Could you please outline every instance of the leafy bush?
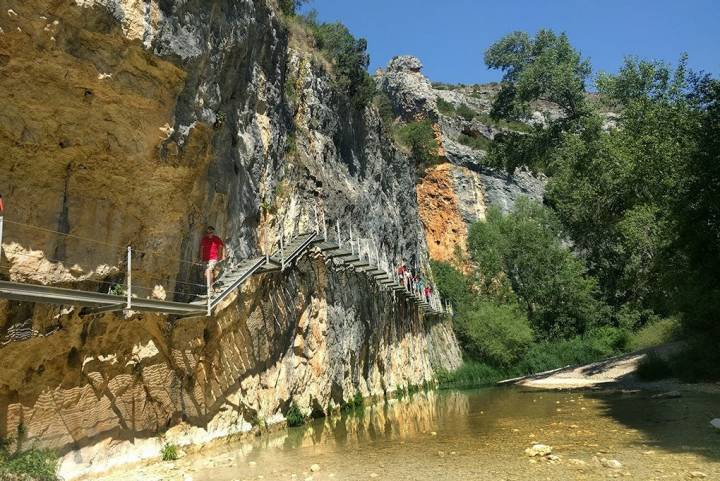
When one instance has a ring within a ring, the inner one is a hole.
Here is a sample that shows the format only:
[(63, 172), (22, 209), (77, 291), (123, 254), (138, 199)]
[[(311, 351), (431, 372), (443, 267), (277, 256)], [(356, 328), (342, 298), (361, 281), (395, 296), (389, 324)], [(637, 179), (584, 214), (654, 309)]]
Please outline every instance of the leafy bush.
[(305, 424), (305, 417), (302, 413), (297, 405), (293, 402), (290, 406), (285, 416), (289, 427), (296, 427), (301, 426)]
[(437, 98), (437, 105), (439, 112), (445, 115), (450, 116), (454, 115), (456, 112), (454, 105), (452, 103), (448, 102), (441, 98)]
[(57, 475), (58, 459), (57, 454), (50, 450), (36, 450), (34, 449), (20, 453), (10, 454), (7, 450), (5, 444), (0, 444), (0, 479), (11, 479), (41, 481), (56, 481), (59, 479)]
[(478, 386), (496, 383), (504, 378), (508, 377), (505, 372), (482, 362), (471, 360), (466, 360), (458, 370), (452, 371), (439, 370), (436, 375), (438, 383), (441, 389), (443, 388), (467, 386)]
[(497, 208), (489, 209), (485, 222), (477, 222), (471, 227), (468, 242), (469, 251), (487, 285), (499, 279), (509, 285), (526, 312), (538, 338), (569, 337), (585, 333), (605, 314), (606, 307), (596, 299), (596, 280), (586, 275), (584, 263), (574, 255), (562, 240), (562, 228), (551, 211), (526, 198), (519, 198), (511, 214), (504, 215)]
[(409, 149), (416, 162), (422, 165), (436, 162), (438, 159), (438, 145), (433, 128), (432, 124), (430, 120), (424, 120), (409, 123), (398, 128), (397, 133), (399, 141)]
[(373, 102), (378, 111), (383, 123), (387, 128), (391, 128), (394, 122), (396, 117), (393, 105), (390, 99), (387, 94), (381, 91), (378, 91), (373, 99)]
[(584, 336), (576, 336), (569, 339), (538, 342), (530, 347), (523, 358), (514, 369), (517, 375), (527, 375), (554, 369), (570, 365), (580, 365), (595, 362), (624, 352), (627, 344), (628, 334), (624, 330), (605, 326), (590, 332)]
[(283, 13), (288, 16), (295, 16), (296, 12), (302, 5), (306, 4), (308, 0), (279, 0), (279, 4), (280, 8)]
[(361, 393), (358, 390), (351, 399), (344, 403), (341, 407), (341, 411), (346, 412), (360, 413), (364, 411), (364, 401)]
[(161, 457), (163, 461), (174, 461), (179, 459), (178, 450), (176, 445), (172, 443), (166, 443), (161, 450)]
[(350, 32), (346, 26), (339, 22), (333, 23), (318, 23), (315, 13), (311, 12), (307, 15), (303, 16), (302, 20), (312, 33), (318, 48), (327, 55), (333, 64), (334, 80), (337, 89), (351, 100), (354, 107), (361, 110), (372, 100), (376, 92), (375, 82), (367, 71), (370, 61), (367, 51), (367, 42), (365, 38), (356, 39)]
[(457, 114), (463, 118), (468, 121), (472, 120), (476, 115), (476, 112), (473, 110), (467, 105), (463, 103), (458, 107), (456, 109)]
[(461, 343), (467, 355), (474, 359), (483, 361), (491, 365), (506, 368), (516, 363), (533, 342), (533, 334), (526, 316), (514, 305), (498, 305), (491, 301), (477, 301), (472, 307), (459, 315), (456, 321), (456, 328)]
[(462, 273), (449, 263), (437, 261), (431, 261), (431, 268), (435, 282), (439, 291), (441, 298), (448, 300), (455, 306), (465, 305), (470, 300), (470, 286), (468, 280)]

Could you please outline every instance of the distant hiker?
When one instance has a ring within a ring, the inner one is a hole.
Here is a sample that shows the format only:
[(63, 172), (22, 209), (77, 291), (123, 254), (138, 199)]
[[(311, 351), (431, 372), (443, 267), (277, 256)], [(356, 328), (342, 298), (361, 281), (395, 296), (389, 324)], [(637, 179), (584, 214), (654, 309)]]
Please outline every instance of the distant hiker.
[(409, 293), (412, 289), (412, 277), (413, 277), (410, 271), (406, 268), (404, 272), (404, 286)]
[(427, 303), (430, 303), (431, 290), (430, 286), (426, 286), (424, 289), (424, 295)]
[(215, 269), (218, 262), (224, 260), (225, 256), (225, 245), (221, 238), (215, 235), (215, 229), (211, 226), (207, 226), (206, 234), (201, 241), (200, 246), (200, 257), (206, 268), (205, 272), (206, 280), (209, 286), (213, 286), (215, 275)]
[(2, 194), (0, 194), (0, 215), (2, 215), (4, 211), (4, 204)]
[(403, 281), (404, 279), (406, 267), (404, 262), (401, 262), (397, 269), (397, 275), (400, 280)]

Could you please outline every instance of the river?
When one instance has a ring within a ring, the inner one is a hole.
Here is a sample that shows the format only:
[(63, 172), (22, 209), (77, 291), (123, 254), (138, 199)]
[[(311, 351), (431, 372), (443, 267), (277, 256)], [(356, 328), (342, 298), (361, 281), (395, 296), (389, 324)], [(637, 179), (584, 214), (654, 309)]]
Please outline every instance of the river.
[[(252, 443), (229, 444), (187, 456), (174, 463), (160, 463), (107, 478), (114, 480), (181, 480), (191, 478), (195, 481), (276, 480), (447, 480), (529, 481), (544, 480), (603, 480), (615, 478), (654, 480), (720, 479), (720, 432), (708, 424), (711, 419), (720, 416), (720, 398), (717, 394), (685, 393), (680, 398), (655, 398), (649, 392), (583, 392), (525, 391), (513, 388), (485, 389), (417, 393), (410, 397), (366, 407), (362, 413), (338, 415), (314, 421), (305, 426), (259, 437)], [(552, 456), (530, 457), (524, 450), (538, 443), (552, 446)]]

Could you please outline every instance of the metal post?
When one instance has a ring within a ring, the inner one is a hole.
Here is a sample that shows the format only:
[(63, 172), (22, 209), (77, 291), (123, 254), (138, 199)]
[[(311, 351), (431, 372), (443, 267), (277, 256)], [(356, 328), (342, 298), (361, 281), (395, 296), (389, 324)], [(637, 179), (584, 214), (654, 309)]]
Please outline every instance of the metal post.
[(265, 236), (265, 260), (266, 264), (269, 264), (269, 236), (268, 238), (267, 215), (266, 217), (264, 226)]
[(323, 240), (326, 241), (327, 239), (327, 226), (325, 214), (325, 212), (323, 209), (322, 213), (323, 233)]
[(352, 226), (350, 226), (349, 232), (350, 246), (351, 250), (351, 254), (355, 255), (353, 239), (353, 235)]
[(320, 230), (319, 225), (319, 218), (317, 208), (317, 204), (314, 204), (314, 211), (316, 228), (315, 230), (317, 235), (319, 235)]
[(126, 309), (130, 310), (132, 306), (132, 254), (132, 250), (131, 246), (127, 246), (127, 267), (126, 284), (127, 292)]
[(281, 271), (284, 271), (285, 267), (284, 258), (284, 228), (281, 224), (280, 239), (280, 245), (281, 265)]
[(0, 263), (2, 259), (2, 248), (3, 228), (3, 216), (0, 215)]
[[(340, 248), (342, 248), (341, 231), (340, 232), (339, 220), (336, 220), (336, 227), (337, 239), (337, 243)], [(1, 233), (1, 228), (0, 230), (0, 235)]]
[(210, 283), (209, 279), (207, 279), (207, 274), (206, 276), (207, 300), (207, 316), (210, 317), (212, 313), (211, 295), (212, 291), (212, 286)]

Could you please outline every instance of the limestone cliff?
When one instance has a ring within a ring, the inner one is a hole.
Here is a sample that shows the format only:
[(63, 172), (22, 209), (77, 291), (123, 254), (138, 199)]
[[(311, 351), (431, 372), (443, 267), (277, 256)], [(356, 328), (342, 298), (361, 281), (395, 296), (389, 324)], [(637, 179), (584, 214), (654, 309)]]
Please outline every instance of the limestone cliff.
[[(333, 86), (330, 73), (307, 52), (289, 47), (287, 28), (273, 3), (265, 0), (76, 0), (72, 1), (0, 0), (0, 188), (7, 207), (0, 275), (5, 279), (101, 290), (122, 279), (123, 246), (131, 245), (143, 255), (136, 284), (148, 287), (149, 295), (188, 301), (200, 274), (191, 264), (204, 226), (212, 223), (227, 241), (231, 258), (240, 259), (263, 252), (280, 237), (313, 228), (316, 210), (330, 222), (355, 226), (357, 236), (373, 239), (390, 263), (403, 259), (421, 266), (427, 265), (427, 248), (419, 213), (415, 166), (387, 140), (377, 113), (372, 107), (358, 113)], [(90, 314), (81, 309), (0, 300), (0, 437), (12, 436), (21, 424), (29, 443), (56, 448), (63, 454), (63, 475), (102, 470), (115, 463), (157, 457), (162, 432), (184, 445), (248, 431), (257, 421), (280, 422), (292, 399), (307, 412), (342, 403), (358, 392), (365, 396), (385, 396), (400, 386), (432, 380), (434, 369), (457, 367), (461, 357), (449, 324), (425, 319), (412, 308), (351, 271), (341, 271), (321, 258), (305, 257), (287, 273), (258, 276), (215, 317), (179, 320), (151, 314)]]
[[(494, 205), (505, 211), (510, 210), (519, 196), (526, 196), (542, 202), (545, 180), (543, 176), (536, 176), (525, 170), (518, 170), (511, 175), (484, 166), (482, 161), (486, 154), (485, 146), (498, 135), (513, 127), (491, 120), (488, 114), (498, 90), (495, 85), (478, 85), (469, 87), (434, 85), (422, 73), (422, 64), (419, 59), (409, 56), (400, 56), (392, 59), (387, 68), (376, 73), (378, 88), (388, 96), (401, 122), (408, 122), (420, 119), (429, 119), (434, 123), (438, 136), (441, 159), (440, 165), (431, 166), (422, 176), (417, 189), (421, 217), (431, 258), (444, 261), (459, 262), (457, 253), (464, 254), (468, 225), (483, 219), (487, 208)], [(540, 102), (533, 104), (534, 110), (530, 122), (543, 122), (546, 116), (555, 117), (560, 114), (554, 106)]]

